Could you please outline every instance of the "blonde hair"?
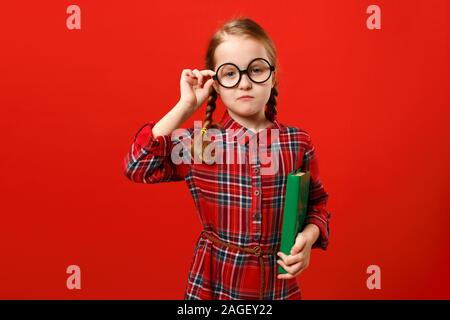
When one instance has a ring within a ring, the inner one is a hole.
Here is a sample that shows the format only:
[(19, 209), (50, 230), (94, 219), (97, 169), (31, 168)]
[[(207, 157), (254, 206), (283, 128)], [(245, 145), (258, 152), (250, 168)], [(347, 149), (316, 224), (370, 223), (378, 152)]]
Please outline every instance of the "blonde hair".
[[(205, 67), (209, 70), (214, 70), (215, 66), (214, 56), (216, 49), (221, 43), (225, 41), (227, 35), (246, 36), (254, 39), (260, 41), (266, 50), (269, 58), (269, 62), (274, 66), (276, 71), (278, 69), (277, 62), (277, 55), (275, 46), (272, 40), (261, 26), (249, 18), (242, 17), (232, 19), (225, 23), (210, 39), (205, 58)], [(204, 124), (202, 131), (202, 137), (209, 128), (216, 128), (221, 129), (220, 123), (213, 122), (212, 116), (216, 108), (216, 103), (218, 95), (213, 87), (208, 99)], [(275, 82), (273, 87), (267, 104), (266, 115), (270, 121), (273, 121), (277, 111), (278, 82), (276, 77)], [(203, 151), (210, 142), (204, 141), (201, 148), (194, 148), (198, 143), (194, 143), (192, 147), (192, 156), (196, 150), (197, 155), (203, 162)]]

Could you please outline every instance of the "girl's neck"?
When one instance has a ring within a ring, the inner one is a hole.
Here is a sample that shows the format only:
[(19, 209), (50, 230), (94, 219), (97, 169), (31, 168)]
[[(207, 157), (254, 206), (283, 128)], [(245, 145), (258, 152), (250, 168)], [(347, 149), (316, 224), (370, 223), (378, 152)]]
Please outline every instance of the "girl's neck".
[(250, 130), (254, 133), (256, 133), (271, 126), (273, 122), (271, 122), (266, 118), (264, 110), (263, 111), (258, 113), (251, 117), (244, 117), (240, 116), (228, 109), (228, 112), (233, 120), (234, 120), (242, 126)]

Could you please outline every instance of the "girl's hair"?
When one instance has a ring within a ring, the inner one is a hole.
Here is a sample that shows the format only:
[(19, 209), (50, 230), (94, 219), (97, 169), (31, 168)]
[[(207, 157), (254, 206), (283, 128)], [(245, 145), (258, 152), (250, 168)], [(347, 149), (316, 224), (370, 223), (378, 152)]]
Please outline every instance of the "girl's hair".
[[(223, 25), (210, 39), (205, 58), (205, 65), (207, 70), (214, 70), (215, 66), (214, 56), (216, 49), (221, 43), (225, 41), (227, 35), (231, 35), (248, 37), (260, 41), (266, 50), (271, 64), (275, 66), (275, 70), (278, 70), (276, 49), (274, 43), (261, 26), (249, 18), (242, 17), (230, 20)], [(204, 124), (202, 131), (202, 136), (210, 128), (216, 128), (221, 129), (220, 123), (213, 122), (212, 116), (216, 108), (217, 93), (213, 87), (208, 99)], [(277, 112), (278, 80), (275, 76), (275, 82), (270, 95), (265, 113), (267, 118), (272, 122)], [(192, 143), (192, 155), (196, 153), (199, 158), (203, 160), (203, 151), (210, 142), (204, 141), (201, 148), (194, 148), (199, 142)]]

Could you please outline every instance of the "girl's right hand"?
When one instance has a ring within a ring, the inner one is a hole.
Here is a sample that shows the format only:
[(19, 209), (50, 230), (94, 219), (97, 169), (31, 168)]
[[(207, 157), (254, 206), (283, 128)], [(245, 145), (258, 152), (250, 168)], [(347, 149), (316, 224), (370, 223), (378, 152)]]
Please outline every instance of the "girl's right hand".
[(192, 112), (196, 111), (210, 95), (212, 89), (212, 85), (214, 81), (211, 77), (216, 73), (211, 70), (204, 70), (200, 71), (196, 69), (194, 70), (184, 69), (181, 76), (180, 83), (180, 102), (187, 106)]

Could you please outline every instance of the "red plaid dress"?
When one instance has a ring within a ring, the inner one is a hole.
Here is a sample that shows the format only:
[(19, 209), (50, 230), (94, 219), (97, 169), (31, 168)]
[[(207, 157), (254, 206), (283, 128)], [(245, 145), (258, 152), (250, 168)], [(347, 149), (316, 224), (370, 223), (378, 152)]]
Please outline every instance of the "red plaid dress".
[[(251, 161), (249, 157), (249, 142), (254, 139), (259, 142), (263, 141), (260, 137), (261, 132), (255, 133), (242, 126), (231, 118), (226, 110), (220, 122), (223, 145), (229, 148), (222, 148), (224, 160), (233, 152), (233, 163), (198, 164), (193, 162), (176, 164), (171, 160), (172, 149), (185, 138), (172, 139), (171, 135), (153, 136), (151, 131), (156, 122), (149, 122), (139, 129), (123, 163), (123, 169), (127, 178), (134, 182), (143, 183), (154, 183), (184, 180), (193, 198), (197, 213), (204, 229), (224, 241), (240, 247), (260, 246), (262, 250), (275, 252), (279, 250), (287, 174), (297, 168), (310, 171), (311, 175), (308, 214), (305, 222), (317, 225), (320, 230), (320, 237), (312, 247), (326, 250), (328, 243), (330, 213), (327, 208), (328, 195), (320, 181), (317, 155), (309, 133), (296, 127), (283, 125), (275, 118), (270, 129), (278, 129), (279, 136), (275, 143), (268, 138), (265, 143), (259, 143), (257, 148), (264, 148), (269, 156), (276, 142), (278, 153), (272, 152), (278, 159), (278, 171), (271, 174), (261, 172), (271, 164), (261, 162), (258, 156)], [(264, 282), (260, 279), (261, 273), (258, 257), (250, 253), (233, 250), (215, 243), (204, 237), (198, 236), (187, 279), (185, 299), (217, 299), (248, 300), (259, 299), (262, 293), (264, 299), (301, 299), (301, 292), (296, 279), (283, 280), (277, 279), (277, 255), (270, 254), (263, 257), (264, 267)], [(237, 161), (238, 156), (243, 157), (247, 161)], [(187, 131), (192, 135), (195, 129), (191, 128)], [(259, 290), (262, 282), (265, 289)], [(243, 135), (248, 138), (237, 139)]]

